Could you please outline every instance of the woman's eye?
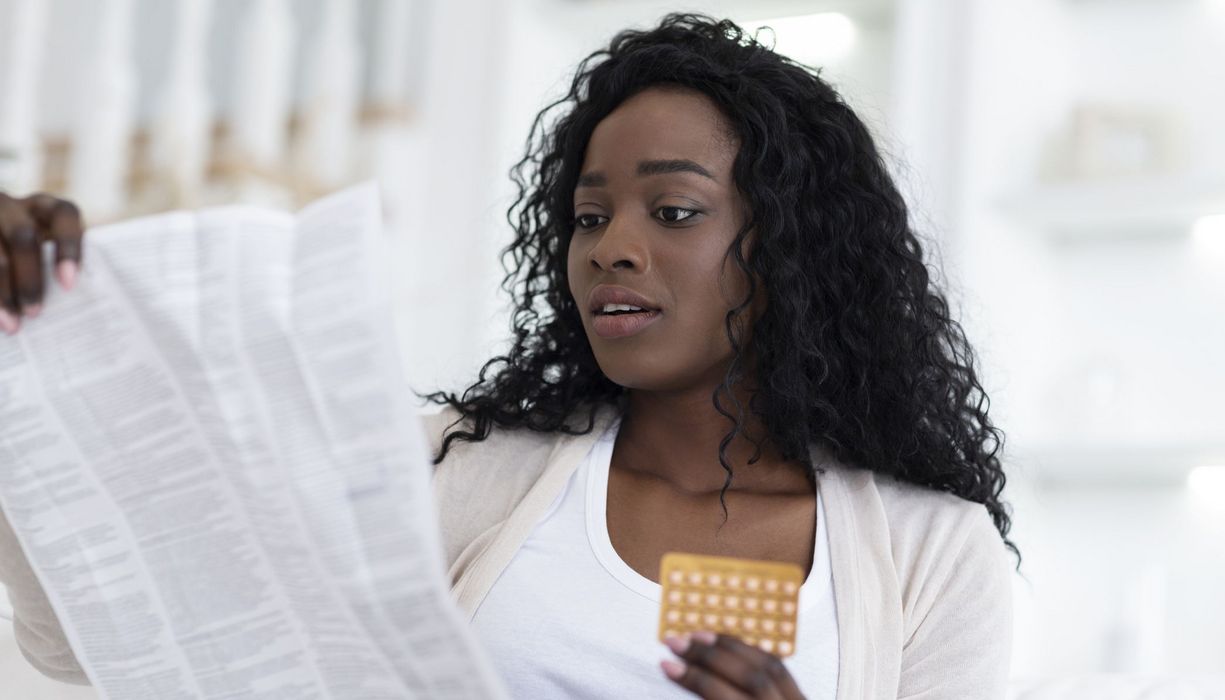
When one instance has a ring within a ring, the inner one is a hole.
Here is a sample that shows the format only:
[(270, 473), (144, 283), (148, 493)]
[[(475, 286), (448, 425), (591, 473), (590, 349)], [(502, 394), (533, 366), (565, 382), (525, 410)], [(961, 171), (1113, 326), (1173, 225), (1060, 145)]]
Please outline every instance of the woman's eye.
[(602, 218), (601, 216), (592, 214), (582, 214), (575, 217), (574, 224), (576, 228), (585, 229), (593, 228), (599, 225)]
[(688, 219), (696, 215), (697, 211), (680, 207), (666, 206), (657, 210), (657, 218), (667, 223), (678, 223)]

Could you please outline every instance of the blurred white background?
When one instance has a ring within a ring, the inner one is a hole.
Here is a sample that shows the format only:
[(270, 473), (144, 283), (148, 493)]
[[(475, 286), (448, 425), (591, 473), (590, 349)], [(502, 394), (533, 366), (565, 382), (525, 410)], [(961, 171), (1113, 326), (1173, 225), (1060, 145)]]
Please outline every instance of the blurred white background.
[[(1015, 539), (1026, 558), (1017, 579), (1013, 698), (1225, 698), (1225, 322), (1225, 0), (735, 0), (681, 3), (609, 0), (0, 0), (0, 189), (17, 192), (46, 188), (77, 200), (92, 223), (171, 208), (235, 201), (291, 207), (347, 183), (377, 176), (387, 197), (406, 372), (417, 390), (462, 389), (509, 334), (497, 253), (511, 238), (504, 214), (514, 195), (506, 172), (519, 157), (533, 116), (566, 85), (576, 63), (623, 27), (648, 26), (668, 10), (691, 9), (773, 27), (779, 51), (821, 67), (876, 133), (945, 272), (945, 282), (980, 353), (996, 420), (1005, 430)], [(48, 699), (91, 696), (41, 679), (24, 665), (5, 629), (0, 635), (0, 697)]]

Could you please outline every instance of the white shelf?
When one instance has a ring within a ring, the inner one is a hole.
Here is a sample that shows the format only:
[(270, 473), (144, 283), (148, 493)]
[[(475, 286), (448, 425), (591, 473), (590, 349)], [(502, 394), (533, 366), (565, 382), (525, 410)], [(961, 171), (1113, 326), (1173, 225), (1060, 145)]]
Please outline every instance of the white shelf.
[(1006, 449), (1006, 472), (1048, 486), (1062, 487), (1099, 486), (1134, 487), (1138, 486), (1171, 487), (1184, 484), (1189, 471), (1199, 465), (1225, 463), (1225, 440), (1199, 443), (1116, 443), (1108, 445), (1098, 444), (1054, 443), (1009, 445)]
[(1079, 240), (1172, 237), (1188, 235), (1194, 222), (1202, 216), (1225, 213), (1225, 180), (1213, 182), (1188, 182), (1172, 178), (1136, 181), (1054, 184), (1038, 186), (1001, 199), (998, 203), (999, 210), (1011, 218), (1031, 226), (1054, 238)]

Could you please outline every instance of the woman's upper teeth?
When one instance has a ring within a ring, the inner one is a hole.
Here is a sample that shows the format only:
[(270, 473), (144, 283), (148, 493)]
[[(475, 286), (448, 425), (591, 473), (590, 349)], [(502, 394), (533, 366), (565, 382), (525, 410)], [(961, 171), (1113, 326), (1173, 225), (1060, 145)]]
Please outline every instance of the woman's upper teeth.
[(609, 313), (615, 311), (643, 311), (644, 309), (640, 307), (622, 304), (605, 304), (602, 309), (602, 313)]

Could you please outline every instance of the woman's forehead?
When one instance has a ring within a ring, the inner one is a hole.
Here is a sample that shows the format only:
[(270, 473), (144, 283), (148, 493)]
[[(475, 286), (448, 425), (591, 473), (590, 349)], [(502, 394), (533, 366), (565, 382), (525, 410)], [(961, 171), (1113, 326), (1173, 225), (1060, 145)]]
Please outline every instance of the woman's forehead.
[(737, 146), (726, 118), (712, 100), (699, 92), (687, 89), (655, 87), (647, 89), (627, 99), (597, 125), (589, 141), (585, 155), (583, 173), (598, 170), (612, 176), (611, 169), (622, 173), (637, 172), (641, 162), (689, 161), (697, 164), (721, 181), (731, 170)]

